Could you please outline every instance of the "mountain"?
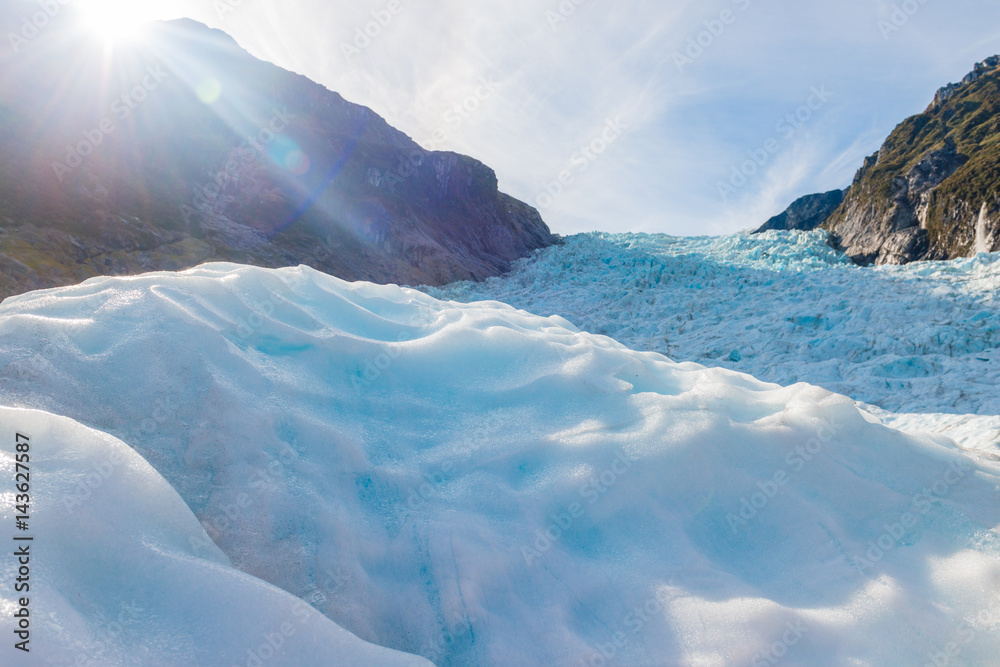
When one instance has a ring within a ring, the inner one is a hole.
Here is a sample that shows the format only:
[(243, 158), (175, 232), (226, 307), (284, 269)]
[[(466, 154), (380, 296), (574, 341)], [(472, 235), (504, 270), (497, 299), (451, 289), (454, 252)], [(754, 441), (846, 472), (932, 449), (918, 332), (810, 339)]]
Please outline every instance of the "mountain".
[(892, 133), (878, 152), (865, 160), (843, 202), (819, 225), (832, 232), (832, 241), (860, 264), (899, 264), (917, 260), (950, 259), (1000, 248), (1000, 55), (982, 61), (960, 82), (940, 89), (928, 109), (904, 121)]
[(251, 57), (225, 34), (187, 20), (152, 25), (140, 44), (115, 45), (112, 50), (77, 28), (67, 11), (24, 41), (12, 41), (0, 68), (0, 297), (39, 288), (76, 283), (88, 277), (183, 269), (215, 259), (272, 267), (304, 264), (346, 279), (405, 284), (443, 284), (459, 279), (482, 279), (506, 271), (512, 261), (556, 240), (535, 209), (499, 191), (496, 174), (480, 162), (455, 153), (426, 151), (374, 113), (305, 78)]
[(841, 204), (847, 191), (843, 190), (835, 190), (822, 194), (807, 195), (798, 199), (784, 212), (772, 218), (759, 228), (758, 232), (773, 230), (795, 230), (806, 231), (814, 229), (824, 223)]

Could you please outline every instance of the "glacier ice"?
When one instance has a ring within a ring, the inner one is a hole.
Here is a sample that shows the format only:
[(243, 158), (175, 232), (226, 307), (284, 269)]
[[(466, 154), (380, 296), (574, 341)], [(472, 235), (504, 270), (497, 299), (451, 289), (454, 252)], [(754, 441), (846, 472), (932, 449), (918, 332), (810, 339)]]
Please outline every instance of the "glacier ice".
[(606, 334), (634, 349), (657, 351), (671, 358), (733, 369), (777, 383), (810, 382), (880, 409), (879, 414), (941, 414), (942, 419), (893, 419), (894, 426), (944, 432), (965, 445), (1000, 453), (1000, 434), (993, 428), (978, 432), (950, 426), (1000, 414), (1000, 273), (1000, 253), (944, 262), (922, 262), (903, 266), (859, 267), (826, 244), (826, 232), (770, 231), (763, 234), (697, 238), (636, 234), (582, 234), (519, 262), (512, 273), (480, 283), (464, 282), (426, 291), (439, 298), (463, 301), (498, 300), (541, 315), (557, 313), (588, 332)]
[[(406, 288), (347, 283), (303, 267), (275, 270), (212, 263), (186, 272), (90, 280), (82, 285), (13, 297), (0, 306), (0, 403), (63, 415), (128, 443), (173, 487), (236, 568), (300, 597), (362, 640), (428, 658), (437, 665), (720, 665), (739, 664), (921, 664), (957, 641), (968, 664), (988, 664), (1000, 651), (1000, 465), (990, 453), (962, 450), (943, 435), (909, 435), (886, 427), (848, 398), (805, 383), (782, 387), (728, 369), (672, 362), (655, 352), (636, 352), (605, 336), (582, 332), (560, 316), (539, 317), (497, 302), (447, 303)], [(707, 312), (733, 326), (740, 316), (711, 272), (727, 273), (722, 265), (672, 278), (719, 291), (719, 303), (704, 302)], [(103, 553), (104, 562), (85, 561), (99, 579), (115, 568), (142, 569), (139, 547)], [(599, 273), (577, 277), (611, 310), (610, 294), (618, 294), (626, 311), (657, 295), (603, 291)], [(170, 542), (193, 570), (213, 560), (214, 546)], [(804, 239), (811, 264), (839, 264), (839, 258)], [(664, 280), (661, 265), (634, 266), (637, 281)], [(736, 248), (748, 265), (770, 261), (748, 245)], [(832, 316), (791, 302), (789, 311), (802, 318)], [(155, 577), (149, 585), (154, 598), (172, 583)], [(742, 354), (762, 366), (761, 351)], [(581, 287), (568, 284), (567, 304)], [(86, 577), (83, 564), (68, 579)]]
[[(17, 533), (34, 539), (7, 543), (27, 554), (16, 561), (8, 555), (0, 559), (0, 577), (5, 584), (0, 591), (0, 633), (5, 641), (0, 653), (4, 665), (326, 665), (333, 653), (346, 664), (429, 665), (425, 660), (365, 643), (333, 623), (304, 601), (232, 567), (173, 488), (143, 458), (121, 441), (62, 417), (36, 411), (0, 408), (0, 432), (6, 440), (0, 451), (0, 467), (4, 481), (3, 526), (13, 526), (13, 488), (16, 433), (27, 436), (30, 495), (28, 531)], [(11, 648), (21, 619), (13, 616), (21, 598), (28, 598), (28, 653)], [(22, 578), (29, 588), (18, 593), (12, 587), (22, 562), (31, 570)]]

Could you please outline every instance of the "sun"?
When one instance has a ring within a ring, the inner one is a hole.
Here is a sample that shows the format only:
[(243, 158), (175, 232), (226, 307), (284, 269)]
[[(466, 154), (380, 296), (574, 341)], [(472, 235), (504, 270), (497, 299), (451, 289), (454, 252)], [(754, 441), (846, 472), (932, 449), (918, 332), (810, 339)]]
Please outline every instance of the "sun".
[(80, 12), (85, 28), (101, 36), (108, 42), (114, 42), (130, 39), (137, 37), (145, 25), (153, 18), (143, 6), (144, 3), (137, 0), (77, 0), (77, 7)]

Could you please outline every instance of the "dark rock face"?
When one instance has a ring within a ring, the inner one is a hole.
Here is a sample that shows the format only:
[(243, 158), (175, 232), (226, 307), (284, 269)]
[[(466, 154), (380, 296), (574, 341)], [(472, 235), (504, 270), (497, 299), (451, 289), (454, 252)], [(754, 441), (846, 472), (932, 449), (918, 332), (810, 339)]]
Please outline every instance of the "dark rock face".
[(926, 111), (899, 124), (876, 155), (867, 157), (849, 189), (797, 199), (787, 211), (765, 223), (757, 232), (773, 229), (812, 229), (820, 226), (831, 231), (831, 242), (861, 264), (898, 264), (927, 259), (950, 259), (1000, 249), (1000, 56), (994, 56), (979, 63), (961, 82), (941, 88)]
[[(953, 143), (948, 141), (942, 149), (929, 151), (904, 174), (891, 178), (887, 207), (865, 206), (865, 198), (851, 198), (837, 223), (837, 243), (860, 264), (900, 264), (924, 258), (930, 249), (928, 233), (920, 222), (927, 217), (932, 192), (969, 159), (965, 156), (958, 154)], [(859, 189), (864, 188), (870, 170), (876, 168), (886, 148), (884, 146), (873, 162), (869, 159), (855, 181)]]
[(834, 243), (861, 264), (897, 264), (926, 259), (949, 259), (1000, 248), (1000, 55), (981, 62), (962, 82), (942, 88), (926, 111), (899, 124), (878, 153), (869, 157), (857, 174), (846, 199), (823, 225), (832, 232)]
[(800, 198), (791, 204), (787, 210), (769, 220), (754, 233), (759, 233), (770, 230), (795, 230), (808, 231), (820, 227), (841, 204), (847, 191), (843, 190), (834, 190), (823, 194), (808, 195)]
[[(0, 68), (0, 297), (38, 288), (70, 284), (92, 276), (184, 269), (206, 261), (232, 261), (271, 267), (305, 264), (346, 279), (405, 284), (442, 284), (461, 279), (481, 279), (507, 271), (512, 261), (557, 241), (535, 209), (498, 191), (496, 173), (477, 161), (458, 154), (426, 151), (374, 113), (310, 81), (247, 55), (228, 36), (187, 20), (154, 25), (144, 43), (111, 51), (75, 30), (67, 20), (56, 20), (16, 52), (3, 52)], [(0, 14), (4, 25), (20, 16)]]

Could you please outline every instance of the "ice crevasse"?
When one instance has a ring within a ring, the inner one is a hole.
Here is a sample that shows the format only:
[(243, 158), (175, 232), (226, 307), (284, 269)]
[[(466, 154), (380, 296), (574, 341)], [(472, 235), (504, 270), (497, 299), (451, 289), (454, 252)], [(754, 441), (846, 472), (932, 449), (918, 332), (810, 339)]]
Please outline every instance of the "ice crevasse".
[[(186, 272), (89, 280), (83, 285), (13, 297), (0, 305), (0, 402), (23, 411), (0, 413), (5, 432), (29, 428), (58, 444), (47, 474), (68, 489), (100, 458), (97, 442), (127, 450), (130, 472), (110, 481), (113, 529), (97, 501), (52, 500), (51, 523), (38, 522), (55, 560), (38, 575), (54, 601), (49, 611), (61, 656), (84, 648), (87, 619), (114, 612), (115, 604), (161, 604), (160, 615), (136, 631), (167, 646), (183, 624), (180, 582), (203, 576), (202, 593), (221, 622), (241, 624), (252, 639), (298, 597), (329, 618), (282, 647), (309, 652), (322, 643), (358, 651), (394, 649), (444, 665), (649, 665), (812, 664), (924, 664), (954, 643), (968, 664), (986, 664), (1000, 653), (1000, 467), (994, 455), (961, 449), (944, 437), (906, 435), (883, 426), (849, 399), (803, 383), (784, 388), (738, 373), (632, 351), (608, 338), (582, 333), (558, 316), (543, 318), (494, 302), (446, 303), (410, 289), (345, 282), (303, 267), (275, 270), (212, 263)], [(75, 549), (95, 556), (73, 559), (59, 512), (70, 508), (80, 525)], [(357, 664), (346, 658), (296, 662), (277, 653), (267, 664)], [(124, 638), (114, 644), (125, 665), (143, 643)], [(246, 646), (226, 646), (228, 664), (247, 664)], [(382, 664), (416, 659), (387, 651)], [(248, 603), (250, 594), (274, 598), (274, 605)], [(156, 558), (192, 576), (174, 577)], [(4, 466), (11, 467), (12, 444), (4, 443)]]

